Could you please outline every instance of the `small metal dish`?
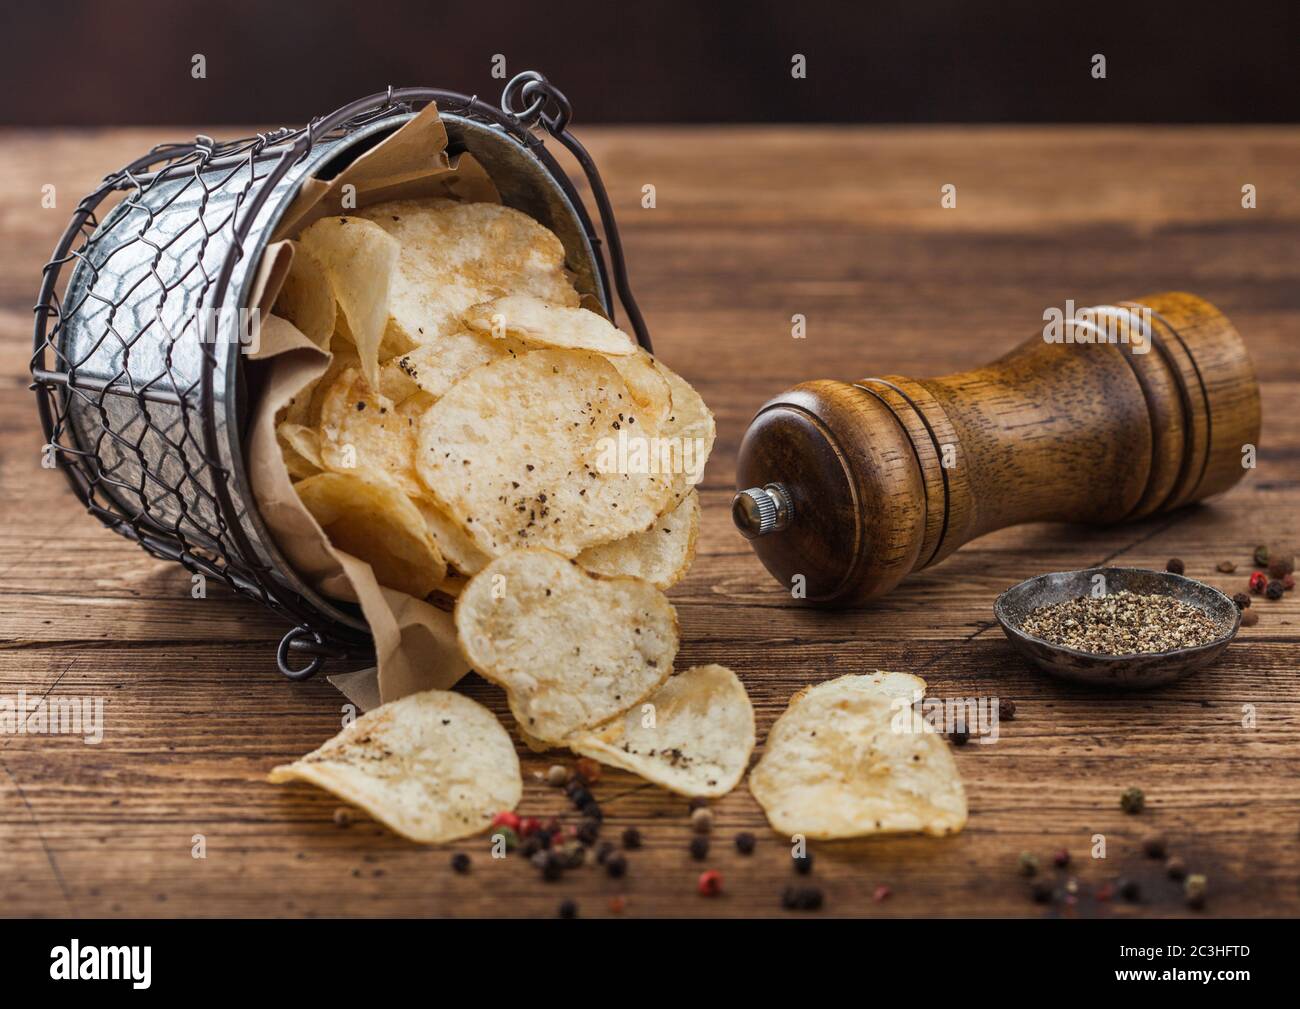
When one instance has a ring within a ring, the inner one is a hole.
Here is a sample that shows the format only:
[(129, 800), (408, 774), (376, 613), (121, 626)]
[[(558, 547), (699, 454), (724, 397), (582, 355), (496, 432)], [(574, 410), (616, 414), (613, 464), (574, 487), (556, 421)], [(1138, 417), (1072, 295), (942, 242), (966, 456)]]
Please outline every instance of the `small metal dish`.
[[(1101, 567), (1080, 570), (1050, 573), (1026, 580), (1004, 591), (995, 602), (994, 615), (1014, 647), (1037, 666), (1052, 675), (1080, 683), (1119, 689), (1143, 689), (1170, 684), (1213, 662), (1237, 634), (1242, 616), (1231, 598), (1209, 585), (1172, 573), (1135, 568)], [(1225, 629), (1219, 637), (1204, 645), (1156, 653), (1141, 653), (1113, 656), (1090, 653), (1054, 644), (1030, 635), (1019, 629), (1029, 613), (1040, 606), (1061, 602), (1091, 593), (1096, 575), (1105, 577), (1107, 593), (1125, 592), (1168, 595), (1201, 609)]]

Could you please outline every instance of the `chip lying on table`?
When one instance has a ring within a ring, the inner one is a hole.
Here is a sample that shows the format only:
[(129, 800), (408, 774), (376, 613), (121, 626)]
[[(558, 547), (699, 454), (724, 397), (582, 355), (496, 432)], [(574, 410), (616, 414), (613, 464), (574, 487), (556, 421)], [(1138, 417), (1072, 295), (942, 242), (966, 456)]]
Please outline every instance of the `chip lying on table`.
[[(694, 558), (701, 514), (696, 490), (716, 434), (712, 415), (693, 388), (600, 315), (580, 306), (558, 238), (530, 218), (505, 206), (436, 199), (395, 201), (316, 221), (299, 236), (291, 274), (274, 307), (332, 356), (315, 385), (300, 390), (278, 418), (277, 436), (299, 498), (334, 547), (370, 564), (380, 584), (447, 608), (453, 606), (461, 648), (483, 676), (503, 687), (521, 733), (534, 746), (567, 746), (687, 795), (721, 795), (739, 782), (754, 744), (753, 712), (739, 679), (719, 665), (672, 674), (678, 643), (676, 612), (662, 593), (684, 576)], [(378, 709), (310, 756), (276, 772), (275, 780), (303, 779), (337, 793), (415, 840), (444, 840), (486, 825), (477, 795), (403, 777), (462, 762), (470, 778), (490, 759), (484, 786), (501, 809), (518, 802), (517, 772), (492, 743), (481, 756), (472, 740), (445, 732), (428, 738), (412, 727), (448, 700), (421, 693)], [(355, 731), (365, 721), (397, 735), (390, 762), (373, 759), (366, 747), (382, 735)], [(496, 722), (479, 708), (473, 718)]]

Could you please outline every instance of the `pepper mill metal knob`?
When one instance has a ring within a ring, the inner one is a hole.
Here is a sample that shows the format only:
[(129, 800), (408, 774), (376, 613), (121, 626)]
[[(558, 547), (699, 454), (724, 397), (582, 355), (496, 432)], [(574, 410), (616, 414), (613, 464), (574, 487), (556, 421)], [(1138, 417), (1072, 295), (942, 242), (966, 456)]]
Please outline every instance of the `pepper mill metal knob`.
[(1237, 330), (1212, 304), (1189, 294), (1168, 293), (1076, 313), (1058, 341), (1041, 332), (998, 360), (969, 372), (928, 380), (891, 376), (847, 382), (822, 379), (804, 383), (765, 403), (751, 423), (739, 450), (733, 519), (769, 571), (787, 587), (800, 575), (808, 603), (833, 606), (855, 605), (887, 592), (912, 571), (940, 562), (965, 542), (997, 529), (1032, 521), (1115, 523), (1164, 512), (1227, 490), (1244, 476), (1243, 453), (1260, 439), (1260, 400), (1254, 369)]
[(755, 487), (738, 492), (733, 499), (732, 506), (733, 521), (741, 533), (747, 538), (754, 538), (784, 529), (788, 526), (792, 516), (792, 510), (787, 492), (778, 482), (762, 487)]

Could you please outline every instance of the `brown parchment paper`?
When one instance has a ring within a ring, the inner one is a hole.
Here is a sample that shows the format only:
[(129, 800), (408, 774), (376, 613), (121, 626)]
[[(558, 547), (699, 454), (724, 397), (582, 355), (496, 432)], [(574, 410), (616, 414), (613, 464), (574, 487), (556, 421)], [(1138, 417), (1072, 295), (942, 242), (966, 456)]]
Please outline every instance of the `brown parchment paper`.
[(357, 601), (375, 640), (377, 668), (331, 677), (331, 681), (362, 709), (422, 690), (449, 688), (470, 669), (457, 645), (452, 615), (423, 601), (379, 585), (369, 564), (332, 547), (322, 529), (299, 500), (285, 466), (275, 432), (276, 413), (327, 369), (330, 357), (288, 321), (268, 313), (294, 257), (291, 237), (318, 218), (352, 210), (351, 196), (358, 208), (391, 199), (442, 196), (469, 202), (499, 202), (499, 194), (482, 167), (467, 154), (450, 160), (445, 153), (447, 134), (435, 107), (431, 104), (384, 141), (364, 154), (332, 181), (308, 180), (282, 219), (260, 263), (249, 302), (263, 315), (259, 345), (250, 358), (262, 372), (262, 393), (254, 411), (247, 447), (250, 480), (261, 515), (282, 553), (306, 581), (332, 595)]

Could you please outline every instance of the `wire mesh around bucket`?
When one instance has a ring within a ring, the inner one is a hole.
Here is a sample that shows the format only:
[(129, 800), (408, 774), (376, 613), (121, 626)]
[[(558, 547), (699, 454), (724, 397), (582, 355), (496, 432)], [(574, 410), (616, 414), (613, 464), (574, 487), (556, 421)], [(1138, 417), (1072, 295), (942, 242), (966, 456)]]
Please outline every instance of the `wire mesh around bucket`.
[[(281, 672), (296, 679), (315, 674), (326, 656), (358, 655), (370, 650), (369, 634), (357, 608), (320, 597), (283, 559), (257, 513), (244, 465), (243, 440), (252, 405), (244, 361), (249, 345), (247, 302), (258, 262), (281, 214), (308, 177), (330, 177), (433, 100), (448, 130), (450, 154), (469, 149), (494, 179), (505, 203), (529, 214), (558, 234), (579, 290), (596, 298), (614, 316), (600, 238), (571, 182), (546, 149), (538, 125), (573, 153), (587, 177), (604, 226), (615, 284), (638, 340), (649, 349), (649, 338), (628, 286), (613, 213), (595, 165), (567, 128), (571, 110), (562, 93), (532, 71), (507, 84), (501, 111), (465, 95), (430, 89), (393, 89), (352, 103), (298, 130), (284, 129), (222, 144), (200, 135), (194, 143), (159, 146), (105, 179), (78, 207), (45, 269), (36, 312), (32, 372), (49, 460), (60, 465), (89, 512), (157, 557), (179, 562), (193, 573), (220, 580), (294, 623), (276, 653)], [(100, 222), (98, 211), (113, 196), (120, 197)], [(61, 274), (71, 264), (72, 272), (60, 293)], [(294, 669), (291, 653), (308, 660)]]

